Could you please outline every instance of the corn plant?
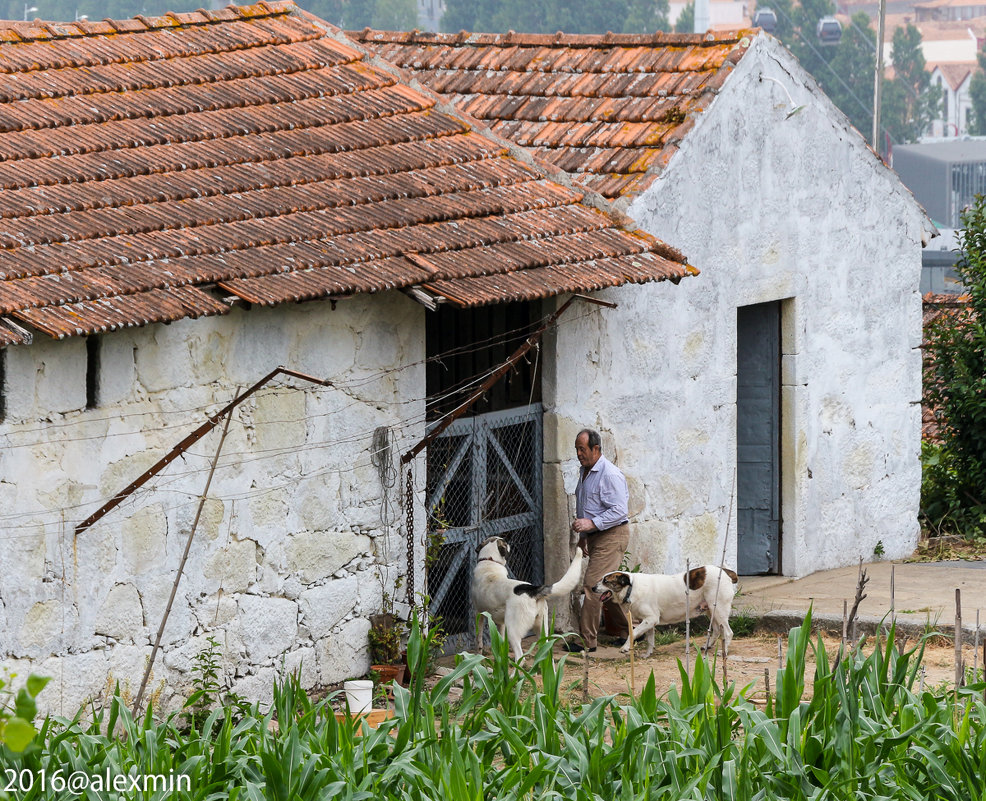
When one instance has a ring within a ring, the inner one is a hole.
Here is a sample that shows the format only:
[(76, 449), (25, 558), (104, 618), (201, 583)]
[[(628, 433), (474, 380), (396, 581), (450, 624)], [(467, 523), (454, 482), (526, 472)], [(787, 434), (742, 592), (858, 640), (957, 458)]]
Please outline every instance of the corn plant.
[[(460, 801), (473, 799), (594, 801), (705, 800), (857, 801), (861, 799), (986, 801), (986, 713), (982, 683), (959, 689), (915, 691), (922, 649), (898, 650), (892, 635), (868, 651), (858, 647), (828, 655), (820, 639), (811, 639), (810, 618), (790, 633), (786, 665), (776, 676), (777, 693), (767, 705), (755, 702), (750, 687), (717, 684), (714, 667), (699, 656), (690, 674), (681, 668), (679, 687), (661, 696), (651, 675), (638, 696), (603, 696), (582, 704), (565, 701), (562, 691), (567, 655), (554, 660), (554, 638), (541, 638), (532, 648), (525, 665), (512, 662), (507, 642), (491, 627), (492, 657), (461, 653), (451, 671), (432, 685), (424, 681), (430, 644), (417, 620), (412, 619), (408, 647), (411, 687), (394, 687), (394, 717), (372, 730), (334, 717), (335, 696), (314, 702), (291, 675), (275, 686), (272, 707), (217, 708), (190, 730), (178, 715), (133, 717), (117, 694), (104, 708), (71, 719), (49, 718), (41, 723), (36, 741), (19, 755), (2, 754), (33, 774), (61, 769), (135, 777), (148, 774), (187, 776), (187, 784), (173, 791), (98, 797), (216, 799)], [(69, 798), (37, 786), (17, 798)], [(807, 675), (808, 655), (814, 653), (814, 676)]]

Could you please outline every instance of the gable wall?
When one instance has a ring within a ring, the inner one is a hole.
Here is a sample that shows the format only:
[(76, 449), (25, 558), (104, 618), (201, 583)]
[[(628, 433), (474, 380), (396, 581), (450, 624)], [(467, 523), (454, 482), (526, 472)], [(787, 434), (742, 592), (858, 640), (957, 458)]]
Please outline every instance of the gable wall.
[[(795, 576), (871, 558), (879, 541), (890, 558), (910, 553), (918, 536), (921, 306), (918, 292), (922, 215), (910, 196), (854, 134), (831, 120), (831, 105), (790, 77), (804, 73), (780, 47), (761, 36), (689, 135), (664, 175), (627, 210), (644, 228), (680, 248), (703, 274), (674, 285), (620, 288), (599, 294), (619, 309), (583, 309), (584, 319), (561, 327), (555, 341), (558, 364), (547, 392), (558, 440), (546, 452), (563, 466), (569, 493), (576, 482), (571, 441), (581, 425), (596, 425), (628, 476), (636, 512), (630, 549), (647, 570), (679, 570), (690, 562), (720, 561), (727, 525), (726, 564), (736, 565), (736, 514), (733, 492), (735, 449), (736, 307), (785, 299), (782, 338), (783, 518), (782, 573)], [(778, 85), (758, 80), (761, 73), (782, 81), (804, 110), (785, 120), (790, 104)], [(559, 500), (549, 518), (568, 513)]]
[(288, 670), (300, 667), (305, 686), (335, 682), (366, 670), (368, 615), (381, 611), (383, 589), (392, 587), (405, 548), (396, 532), (399, 485), (388, 487), (390, 530), (380, 518), (384, 488), (369, 453), (375, 427), (392, 427), (394, 459), (423, 434), (424, 340), (423, 309), (401, 294), (343, 299), (332, 312), (328, 303), (301, 304), (103, 334), (101, 400), (96, 409), (85, 411), (86, 341), (36, 339), (34, 345), (6, 349), (7, 418), (0, 426), (0, 503), (5, 519), (0, 556), (0, 659), (54, 678), (42, 701), (71, 715), (82, 700), (119, 681), (125, 692), (136, 694), (222, 429), (207, 435), (129, 500), (77, 537), (74, 526), (139, 475), (230, 399), (279, 365), (339, 383), (330, 389), (282, 378), (237, 407), (148, 687), (159, 707), (179, 705), (187, 694), (193, 657), (205, 649), (208, 635), (220, 640), (226, 674), (241, 695), (255, 699), (268, 695), (283, 657)]

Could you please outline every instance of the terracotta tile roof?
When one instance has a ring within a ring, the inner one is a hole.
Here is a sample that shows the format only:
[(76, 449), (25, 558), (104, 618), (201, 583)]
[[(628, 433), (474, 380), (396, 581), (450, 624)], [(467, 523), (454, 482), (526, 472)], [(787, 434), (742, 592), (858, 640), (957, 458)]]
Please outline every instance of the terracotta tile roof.
[(467, 113), (487, 123), (494, 133), (531, 149), (536, 156), (580, 177), (582, 184), (610, 198), (635, 193), (646, 187), (668, 162), (693, 123), (693, 116), (707, 108), (733, 67), (746, 51), (754, 30), (701, 34), (607, 35), (449, 34), (384, 32), (368, 29), (348, 34), (408, 71)]
[(582, 192), (549, 180), (544, 169), (512, 156), (502, 143), (471, 129), (465, 118), (437, 110), (437, 97), (402, 84), (400, 72), (367, 55), (339, 32), (289, 3), (263, 3), (211, 11), (91, 23), (0, 23), (0, 333), (0, 346), (26, 340), (17, 323), (60, 337), (229, 311), (228, 295), (261, 305), (419, 286), (466, 306), (692, 274), (681, 255), (652, 237), (628, 230), (619, 219), (583, 202)]
[(956, 92), (976, 68), (977, 66), (976, 62), (936, 62), (926, 64), (928, 71), (933, 72), (938, 69), (951, 89)]

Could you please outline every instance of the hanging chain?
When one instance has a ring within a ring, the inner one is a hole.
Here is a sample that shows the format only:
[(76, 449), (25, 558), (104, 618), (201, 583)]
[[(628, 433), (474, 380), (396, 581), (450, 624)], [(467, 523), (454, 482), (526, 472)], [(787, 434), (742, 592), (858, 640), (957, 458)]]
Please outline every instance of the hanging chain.
[(414, 507), (413, 500), (414, 496), (413, 479), (413, 463), (407, 465), (405, 506), (406, 520), (407, 555), (407, 572), (406, 576), (407, 600), (409, 608), (414, 608), (415, 575), (414, 560)]

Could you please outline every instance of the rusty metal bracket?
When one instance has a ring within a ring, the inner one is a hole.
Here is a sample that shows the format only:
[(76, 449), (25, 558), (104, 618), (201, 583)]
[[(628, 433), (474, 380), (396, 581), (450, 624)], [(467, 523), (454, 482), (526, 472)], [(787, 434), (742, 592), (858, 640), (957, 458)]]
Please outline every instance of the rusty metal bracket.
[(323, 386), (332, 386), (331, 381), (315, 378), (279, 365), (273, 370), (253, 385), (238, 395), (230, 402), (187, 436), (158, 461), (133, 482), (125, 487), (75, 528), (75, 536), (86, 530), (121, 503), (135, 491), (156, 475), (196, 442), (208, 433), (228, 414), (247, 398), (274, 378), (280, 375), (292, 377)]

